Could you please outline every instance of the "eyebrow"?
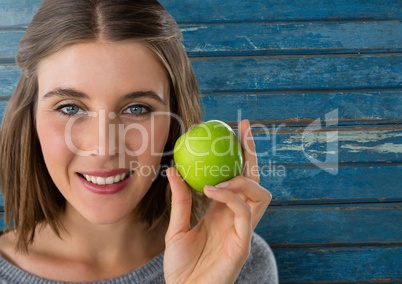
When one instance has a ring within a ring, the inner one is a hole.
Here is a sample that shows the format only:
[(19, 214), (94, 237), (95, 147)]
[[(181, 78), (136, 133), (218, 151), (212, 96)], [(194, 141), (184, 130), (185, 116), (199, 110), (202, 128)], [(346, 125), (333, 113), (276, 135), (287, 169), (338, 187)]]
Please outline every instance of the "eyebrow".
[(143, 97), (150, 98), (158, 102), (163, 105), (167, 105), (166, 101), (163, 98), (153, 91), (149, 90), (150, 91), (135, 91), (127, 94), (122, 97), (123, 100), (128, 100), (135, 99)]
[(85, 99), (89, 99), (89, 97), (84, 93), (74, 89), (70, 88), (57, 88), (48, 92), (43, 96), (41, 100), (45, 100), (52, 97), (69, 97)]
[[(90, 97), (86, 94), (80, 91), (76, 90), (72, 88), (57, 88), (55, 89), (50, 91), (45, 94), (42, 98), (42, 100), (46, 100), (47, 99), (55, 96), (58, 97), (66, 97), (84, 99), (90, 99)], [(134, 91), (127, 94), (123, 95), (122, 100), (127, 100), (136, 99), (144, 97), (153, 99), (154, 100), (163, 105), (167, 105), (166, 101), (155, 92), (150, 90), (146, 91)]]

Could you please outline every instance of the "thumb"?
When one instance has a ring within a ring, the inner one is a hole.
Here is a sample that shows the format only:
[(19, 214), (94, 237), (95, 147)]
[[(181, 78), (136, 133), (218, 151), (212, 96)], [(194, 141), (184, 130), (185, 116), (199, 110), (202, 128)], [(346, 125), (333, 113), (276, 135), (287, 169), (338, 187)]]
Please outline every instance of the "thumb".
[(178, 234), (187, 232), (190, 228), (191, 207), (192, 201), (190, 188), (188, 186), (182, 179), (179, 173), (176, 168), (169, 168), (167, 171), (167, 175), (172, 193), (172, 203), (170, 220), (168, 230), (166, 236), (166, 241), (170, 240), (173, 237)]

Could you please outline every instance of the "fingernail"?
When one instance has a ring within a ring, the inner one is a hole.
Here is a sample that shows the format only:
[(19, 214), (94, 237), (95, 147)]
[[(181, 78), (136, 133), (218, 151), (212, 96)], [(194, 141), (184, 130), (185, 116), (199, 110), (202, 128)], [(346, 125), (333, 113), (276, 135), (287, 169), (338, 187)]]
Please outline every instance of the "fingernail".
[(204, 186), (204, 190), (215, 191), (217, 190), (217, 188), (209, 185), (205, 185), (207, 186)]
[(226, 188), (229, 184), (229, 182), (223, 182), (215, 186), (217, 188)]

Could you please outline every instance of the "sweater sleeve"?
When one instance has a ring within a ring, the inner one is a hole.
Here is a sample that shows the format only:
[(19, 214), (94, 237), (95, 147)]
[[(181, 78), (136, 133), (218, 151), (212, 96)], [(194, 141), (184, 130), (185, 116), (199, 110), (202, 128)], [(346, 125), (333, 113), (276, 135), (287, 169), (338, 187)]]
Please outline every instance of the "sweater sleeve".
[(278, 275), (276, 261), (273, 253), (271, 249), (267, 243), (258, 235), (255, 232), (252, 237), (250, 254), (240, 273), (238, 278), (235, 284), (258, 284), (262, 283), (273, 284), (278, 284)]

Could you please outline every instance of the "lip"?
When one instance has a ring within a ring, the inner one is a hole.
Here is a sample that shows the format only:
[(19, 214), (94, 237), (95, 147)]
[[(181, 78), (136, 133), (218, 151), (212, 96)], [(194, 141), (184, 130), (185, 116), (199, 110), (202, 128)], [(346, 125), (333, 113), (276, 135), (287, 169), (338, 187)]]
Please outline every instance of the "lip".
[(86, 180), (81, 174), (101, 177), (105, 178), (107, 177), (125, 173), (129, 172), (131, 170), (123, 169), (118, 169), (114, 170), (104, 170), (88, 171), (76, 173), (77, 177), (86, 189), (93, 193), (103, 195), (109, 195), (118, 193), (125, 189), (130, 182), (134, 174), (132, 174), (127, 178), (120, 182), (109, 185), (101, 185), (95, 184)]

